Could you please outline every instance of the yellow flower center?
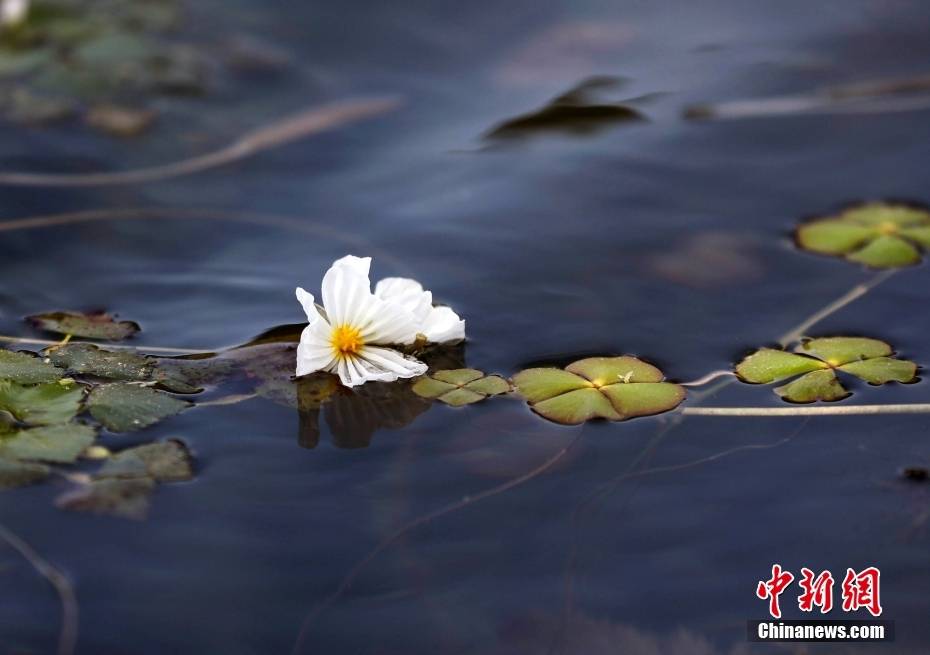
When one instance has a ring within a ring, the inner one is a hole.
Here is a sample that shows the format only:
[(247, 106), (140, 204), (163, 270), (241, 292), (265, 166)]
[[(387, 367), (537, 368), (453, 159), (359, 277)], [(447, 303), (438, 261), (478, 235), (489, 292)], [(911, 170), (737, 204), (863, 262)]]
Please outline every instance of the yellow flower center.
[(364, 344), (359, 328), (349, 325), (340, 325), (333, 328), (330, 340), (331, 345), (337, 357), (342, 358), (352, 355), (358, 354)]
[(884, 221), (878, 225), (878, 230), (880, 234), (885, 235), (892, 235), (898, 232), (899, 226), (895, 223), (891, 221)]

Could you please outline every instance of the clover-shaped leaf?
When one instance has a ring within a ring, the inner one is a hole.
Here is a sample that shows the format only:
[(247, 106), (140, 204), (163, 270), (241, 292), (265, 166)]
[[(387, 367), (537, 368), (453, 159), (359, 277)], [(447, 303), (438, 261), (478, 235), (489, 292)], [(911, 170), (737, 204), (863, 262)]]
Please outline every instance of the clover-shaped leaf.
[(848, 209), (836, 215), (816, 220), (800, 226), (796, 233), (797, 242), (802, 248), (816, 253), (843, 257), (850, 261), (860, 263), (875, 268), (896, 268), (917, 264), (921, 258), (921, 249), (930, 249), (930, 211), (910, 206), (880, 202), (873, 202)]
[(891, 357), (894, 353), (890, 345), (880, 340), (857, 337), (826, 337), (804, 341), (792, 352), (775, 349), (763, 348), (744, 358), (736, 367), (736, 373), (743, 381), (756, 384), (764, 384), (793, 378), (797, 379), (774, 390), (779, 396), (791, 402), (804, 403), (841, 400), (850, 394), (837, 378), (836, 371), (850, 374), (874, 385), (896, 382), (906, 383), (914, 380), (917, 370), (916, 363)]
[(460, 369), (438, 371), (430, 375), (422, 377), (413, 385), (412, 390), (418, 395), (425, 398), (435, 399), (451, 406), (457, 407), (481, 401), (490, 396), (510, 392), (510, 384), (498, 375), (485, 375), (482, 371), (466, 368)]
[(535, 412), (548, 419), (562, 424), (579, 424), (591, 419), (600, 418), (615, 421), (667, 412), (678, 406), (685, 397), (684, 387), (664, 381), (664, 374), (655, 367), (631, 356), (589, 358), (574, 362), (564, 369), (550, 368), (535, 368), (522, 371), (513, 378), (514, 385)]
[(60, 311), (29, 316), (26, 319), (40, 329), (60, 334), (93, 339), (115, 341), (127, 339), (140, 331), (139, 325), (131, 321), (116, 321), (111, 315), (104, 313), (88, 314), (76, 312)]

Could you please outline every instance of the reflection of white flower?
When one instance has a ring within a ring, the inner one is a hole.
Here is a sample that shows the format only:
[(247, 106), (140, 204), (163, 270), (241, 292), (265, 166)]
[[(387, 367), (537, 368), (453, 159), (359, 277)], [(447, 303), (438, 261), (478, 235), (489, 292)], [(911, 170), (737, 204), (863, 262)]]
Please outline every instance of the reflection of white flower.
[(464, 323), (450, 308), (433, 308), (431, 294), (414, 281), (400, 278), (390, 278), (381, 281), (372, 294), (369, 276), (371, 258), (347, 256), (335, 262), (325, 275), (321, 287), (324, 314), (315, 305), (313, 296), (300, 287), (295, 292), (307, 315), (309, 323), (302, 333), (297, 352), (297, 376), (322, 370), (338, 374), (343, 384), (352, 387), (371, 381), (391, 381), (419, 376), (427, 371), (426, 365), (387, 346), (413, 344), (420, 334), (433, 343), (464, 338)]
[(2, 0), (0, 3), (0, 25), (5, 26), (13, 26), (22, 23), (26, 18), (29, 8), (29, 0)]

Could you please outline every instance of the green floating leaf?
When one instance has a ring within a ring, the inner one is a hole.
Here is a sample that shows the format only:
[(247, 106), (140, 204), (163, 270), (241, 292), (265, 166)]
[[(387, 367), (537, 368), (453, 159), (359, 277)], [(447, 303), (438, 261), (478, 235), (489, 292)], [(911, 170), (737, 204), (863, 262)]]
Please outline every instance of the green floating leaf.
[(836, 371), (850, 374), (875, 385), (891, 382), (912, 382), (918, 369), (916, 363), (891, 357), (894, 351), (888, 343), (875, 339), (860, 337), (825, 337), (805, 340), (796, 349), (800, 354), (765, 348), (747, 357), (735, 369), (740, 378), (749, 383), (768, 383), (802, 375), (797, 379), (774, 390), (777, 394), (789, 402), (806, 403), (817, 401), (836, 401), (850, 395), (836, 376)]
[(589, 358), (572, 363), (564, 370), (553, 368), (538, 368), (521, 371), (513, 379), (514, 385), (535, 412), (548, 419), (562, 424), (579, 424), (591, 419), (600, 418), (615, 421), (667, 412), (678, 406), (685, 397), (684, 387), (666, 382), (660, 370), (632, 356)]
[(144, 519), (148, 513), (151, 495), (156, 485), (150, 478), (128, 478), (126, 479), (101, 479), (83, 485), (56, 498), (55, 504), (59, 509), (109, 515), (138, 520)]
[(29, 485), (39, 482), (45, 479), (49, 476), (51, 471), (48, 466), (41, 464), (0, 459), (0, 489), (5, 489)]
[(876, 339), (856, 337), (828, 337), (806, 340), (795, 350), (815, 357), (832, 366), (837, 366), (859, 360), (890, 356), (893, 352), (891, 346), (885, 342)]
[(837, 401), (850, 395), (837, 379), (835, 373), (832, 369), (809, 372), (788, 384), (776, 388), (775, 392), (785, 400), (797, 403), (809, 403), (817, 401)]
[(60, 311), (30, 316), (26, 318), (40, 329), (64, 335), (103, 340), (116, 341), (127, 339), (140, 331), (139, 325), (131, 321), (117, 321), (107, 313), (87, 314), (76, 312)]
[(23, 352), (15, 352), (0, 348), (0, 379), (8, 379), (20, 384), (29, 384), (44, 383), (56, 381), (64, 375), (64, 371), (38, 357), (31, 353)]
[(851, 208), (839, 214), (802, 225), (796, 230), (796, 240), (800, 247), (815, 253), (844, 257), (848, 260), (875, 268), (895, 268), (908, 266), (918, 263), (921, 258), (920, 248), (930, 248), (930, 210), (891, 203), (873, 202)]
[(189, 407), (191, 403), (150, 388), (127, 383), (111, 383), (94, 388), (88, 397), (87, 406), (92, 416), (112, 432), (126, 432), (139, 430), (152, 425)]
[(84, 387), (71, 381), (64, 380), (31, 386), (20, 385), (8, 380), (0, 380), (0, 409), (8, 412), (20, 421), (32, 425), (51, 425), (67, 423), (80, 412), (84, 391)]
[(510, 385), (502, 377), (495, 375), (486, 376), (481, 370), (462, 369), (437, 371), (431, 375), (420, 378), (412, 387), (413, 392), (422, 397), (438, 400), (448, 405), (458, 407), (481, 401), (490, 396), (506, 393), (510, 390)]
[(874, 385), (880, 385), (890, 382), (909, 383), (915, 379), (917, 371), (917, 365), (910, 361), (887, 357), (879, 357), (871, 359), (853, 362), (840, 366), (839, 370), (849, 373)]
[(69, 424), (39, 427), (21, 430), (0, 436), (0, 459), (27, 460), (34, 460), (59, 463), (73, 463), (84, 450), (94, 442), (97, 432), (90, 426), (78, 423)]
[(755, 384), (770, 383), (815, 370), (826, 368), (826, 364), (810, 357), (806, 357), (776, 349), (762, 348), (743, 359), (736, 367), (736, 373), (743, 381)]
[(166, 482), (185, 481), (193, 478), (193, 466), (191, 454), (182, 441), (172, 440), (143, 445), (119, 452), (107, 460), (95, 477), (99, 479), (106, 478), (150, 478), (158, 482)]

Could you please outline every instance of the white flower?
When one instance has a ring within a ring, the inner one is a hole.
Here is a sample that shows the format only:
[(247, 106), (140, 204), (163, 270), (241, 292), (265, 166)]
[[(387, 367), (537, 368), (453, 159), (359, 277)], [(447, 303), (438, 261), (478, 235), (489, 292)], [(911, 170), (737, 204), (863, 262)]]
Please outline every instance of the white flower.
[(350, 387), (370, 381), (391, 381), (419, 376), (427, 371), (426, 365), (387, 346), (413, 344), (420, 334), (435, 342), (464, 338), (464, 324), (450, 308), (432, 308), (431, 294), (414, 281), (400, 278), (390, 278), (379, 282), (376, 293), (372, 293), (369, 277), (371, 258), (361, 258), (350, 255), (336, 261), (324, 276), (321, 288), (324, 314), (315, 304), (313, 296), (300, 287), (296, 289), (297, 298), (306, 312), (309, 323), (302, 333), (297, 352), (296, 375), (300, 376), (322, 370), (338, 374), (342, 383)]
[(442, 343), (465, 338), (465, 323), (450, 307), (433, 307), (431, 291), (425, 291), (420, 283), (408, 278), (386, 278), (379, 281), (375, 288), (375, 295), (385, 300), (398, 303), (413, 314), (417, 322), (417, 331), (432, 343)]
[(29, 0), (0, 0), (0, 25), (5, 26), (14, 26), (23, 22), (26, 18), (29, 8)]

